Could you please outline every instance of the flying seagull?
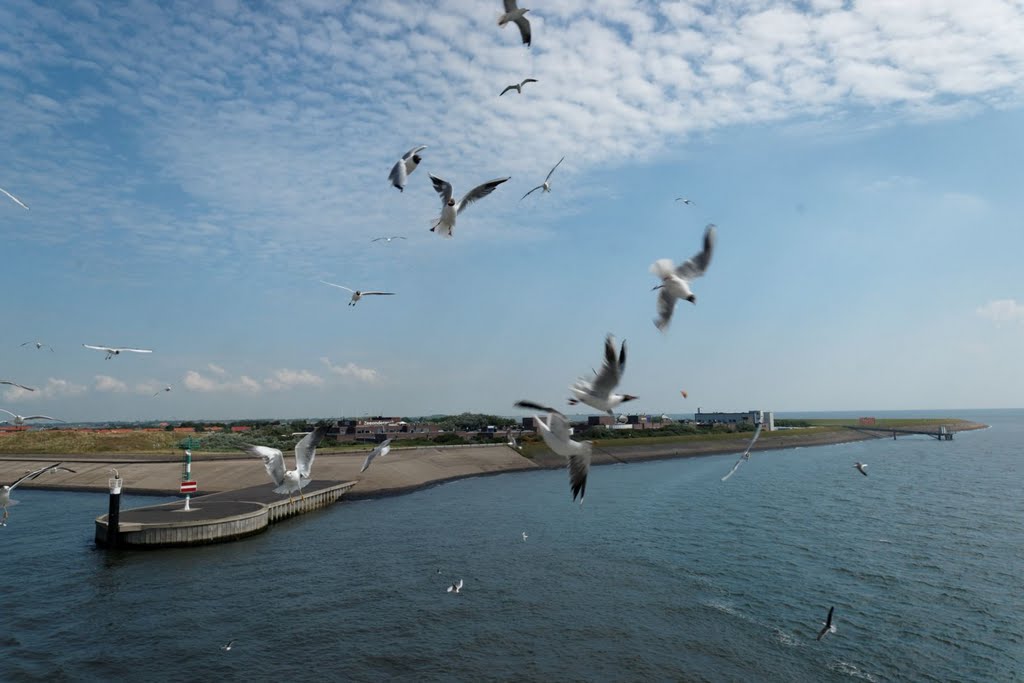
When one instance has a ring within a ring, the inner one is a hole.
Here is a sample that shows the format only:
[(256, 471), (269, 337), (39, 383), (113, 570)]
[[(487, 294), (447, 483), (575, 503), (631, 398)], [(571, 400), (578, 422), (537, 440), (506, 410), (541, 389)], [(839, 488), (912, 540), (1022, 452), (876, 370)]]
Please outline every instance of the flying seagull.
[(518, 27), (522, 37), (522, 41), (526, 46), (531, 46), (531, 29), (529, 20), (525, 18), (525, 14), (531, 10), (527, 9), (518, 9), (516, 0), (504, 0), (504, 13), (499, 17), (498, 24), (502, 28), (510, 21), (514, 22)]
[(286, 471), (282, 452), (275, 448), (247, 444), (242, 447), (249, 453), (262, 459), (268, 474), (277, 486), (273, 489), (276, 494), (289, 494), (289, 501), (292, 502), (292, 494), (297, 492), (303, 500), (302, 489), (311, 481), (310, 474), (317, 447), (328, 431), (330, 425), (324, 424), (317, 427), (298, 442), (294, 448), (296, 465), (295, 469)]
[(418, 146), (411, 149), (403, 155), (401, 159), (395, 163), (389, 175), (389, 179), (392, 185), (403, 192), (409, 175), (417, 168), (422, 159), (418, 153), (427, 148), (425, 146)]
[(363, 296), (372, 295), (392, 295), (396, 294), (391, 292), (371, 291), (366, 291), (354, 290), (344, 286), (320, 280), (321, 283), (345, 290), (352, 293), (352, 296), (348, 305), (353, 307)]
[(653, 322), (664, 333), (671, 319), (677, 299), (684, 299), (696, 305), (696, 298), (689, 286), (690, 281), (703, 275), (711, 259), (716, 233), (714, 224), (710, 224), (706, 227), (703, 250), (676, 268), (670, 259), (659, 259), (650, 268), (651, 272), (662, 280), (662, 284), (655, 286), (652, 290), (662, 289), (658, 299), (658, 318)]
[(834, 606), (832, 606), (828, 613), (827, 620), (823, 623), (823, 627), (817, 636), (817, 640), (820, 641), (828, 634), (836, 632), (836, 627), (833, 623)]
[(538, 79), (527, 78), (517, 84), (513, 84), (509, 85), (501, 92), (499, 96), (502, 96), (506, 93), (511, 90), (515, 90), (519, 94), (521, 94), (523, 86), (528, 83), (532, 82), (536, 83)]
[(728, 480), (739, 468), (743, 462), (749, 459), (751, 449), (758, 439), (762, 429), (763, 423), (758, 421), (754, 434), (745, 451), (730, 471), (722, 478), (722, 482)]
[(517, 450), (521, 450), (521, 447), (516, 438), (512, 434), (510, 429), (507, 433), (507, 446)]
[(855, 467), (859, 472), (865, 476), (868, 476), (866, 469), (869, 465), (859, 462), (855, 462)]
[(140, 353), (152, 353), (152, 350), (144, 349), (110, 347), (108, 347), (83, 344), (84, 347), (91, 349), (105, 352), (106, 354), (105, 360), (109, 360), (113, 357), (125, 352)]
[(24, 425), (26, 420), (47, 420), (59, 422), (66, 422), (55, 418), (42, 415), (24, 416), (13, 413), (5, 409), (0, 409), (0, 412), (6, 413), (14, 418), (13, 423), (15, 425)]
[(526, 532), (524, 530), (522, 533), (522, 538), (524, 542), (527, 540), (528, 536)]
[(13, 482), (12, 484), (0, 486), (0, 505), (3, 509), (3, 516), (0, 520), (0, 526), (6, 526), (6, 522), (9, 516), (8, 506), (16, 505), (17, 501), (11, 499), (10, 496), (14, 489), (23, 482), (35, 479), (45, 473), (60, 471), (75, 473), (75, 471), (65, 467), (63, 467), (61, 463), (57, 463), (29, 472)]
[(162, 393), (169, 392), (173, 389), (172, 388), (173, 385), (167, 385), (162, 389), (154, 393), (153, 397), (155, 397), (161, 394)]
[(497, 186), (509, 180), (509, 177), (494, 179), (475, 187), (467, 193), (456, 203), (454, 199), (452, 184), (431, 174), (429, 176), (436, 192), (440, 195), (442, 202), (442, 208), (440, 216), (430, 230), (446, 237), (451, 237), (456, 223), (457, 216), (470, 204), (492, 193)]
[(540, 185), (532, 189), (521, 197), (521, 201), (537, 190), (541, 189), (546, 193), (550, 193), (551, 186), (550, 179), (553, 173), (564, 159), (564, 155), (547, 175), (545, 181)]
[(574, 502), (579, 495), (580, 505), (583, 501), (592, 455), (592, 445), (590, 441), (577, 442), (570, 439), (569, 422), (565, 415), (553, 408), (525, 400), (516, 402), (515, 407), (541, 411), (548, 413), (546, 421), (534, 414), (534, 421), (546, 445), (555, 453), (567, 458), (570, 483)]
[(22, 347), (30, 345), (34, 345), (38, 351), (45, 347), (53, 352), (54, 350), (52, 346), (44, 343), (40, 341), (28, 341), (19, 345)]
[(570, 387), (570, 391), (574, 394), (574, 398), (569, 398), (569, 405), (575, 405), (581, 402), (610, 415), (614, 415), (613, 410), (622, 403), (639, 398), (633, 395), (611, 393), (620, 381), (626, 360), (625, 341), (623, 341), (618, 357), (616, 357), (613, 335), (609, 334), (606, 338), (605, 345), (605, 356), (601, 371), (591, 380), (580, 378)]
[(361, 468), (360, 473), (364, 472), (375, 458), (386, 456), (390, 451), (390, 447), (391, 439), (387, 439), (379, 444), (367, 455)]
[(227, 643), (226, 644), (221, 646), (221, 650), (222, 649), (226, 651), (230, 651), (235, 641), (234, 638)]
[(453, 583), (448, 587), (447, 592), (452, 593), (452, 592), (456, 593), (460, 593), (461, 589), (463, 586), (463, 580), (459, 579), (457, 583)]
[(407, 238), (403, 236), (381, 236), (383, 237), (378, 237), (371, 240), (371, 242), (375, 242), (384, 240), (389, 243), (394, 240), (399, 239), (405, 240)]
[(12, 381), (6, 380), (0, 380), (0, 384), (14, 386), (14, 387), (28, 391), (35, 391), (35, 389), (17, 383)]
[(16, 197), (2, 188), (0, 188), (0, 191), (24, 209), (29, 210), (29, 207)]
[(686, 205), (694, 205), (695, 203), (691, 200), (687, 198), (680, 197), (675, 200), (676, 201), (681, 201)]

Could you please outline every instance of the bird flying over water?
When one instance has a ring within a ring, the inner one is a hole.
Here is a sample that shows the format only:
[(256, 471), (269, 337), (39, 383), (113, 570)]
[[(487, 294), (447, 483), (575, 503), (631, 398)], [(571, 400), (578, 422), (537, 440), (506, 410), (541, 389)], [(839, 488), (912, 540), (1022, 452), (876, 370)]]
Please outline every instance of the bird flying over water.
[(460, 593), (461, 589), (463, 586), (463, 580), (459, 578), (458, 582), (452, 584), (448, 587), (447, 592), (452, 593), (452, 592), (456, 593)]
[(0, 188), (0, 191), (20, 206), (26, 210), (29, 210), (29, 207), (19, 199), (13, 195), (2, 188)]
[(540, 185), (532, 189), (522, 196), (521, 201), (534, 192), (539, 189), (546, 193), (550, 193), (551, 189), (550, 178), (559, 165), (564, 161), (564, 155), (548, 173), (544, 182)]
[(349, 306), (355, 306), (358, 301), (364, 296), (373, 295), (393, 295), (396, 293), (377, 291), (366, 291), (354, 290), (344, 286), (320, 280), (321, 283), (325, 284), (351, 292), (352, 294), (349, 304)]
[(859, 472), (865, 476), (868, 476), (866, 469), (869, 465), (859, 462), (855, 462), (854, 466)]
[(375, 458), (386, 456), (390, 451), (391, 438), (379, 443), (368, 455), (367, 455), (361, 468), (360, 473), (364, 472)]
[(227, 643), (226, 644), (221, 646), (221, 650), (222, 649), (226, 651), (230, 651), (235, 641), (234, 638)]
[(392, 240), (400, 239), (404, 240), (408, 238), (402, 236), (381, 236), (383, 237), (378, 237), (371, 240), (371, 242), (375, 242), (383, 240), (390, 243)]
[(19, 345), (22, 347), (30, 345), (34, 345), (36, 348), (36, 350), (40, 350), (45, 347), (49, 349), (52, 353), (54, 351), (53, 347), (40, 341), (28, 341)]
[(507, 92), (511, 90), (515, 90), (519, 94), (521, 94), (523, 86), (528, 83), (532, 82), (536, 83), (538, 79), (527, 78), (517, 84), (513, 84), (509, 85), (501, 92), (499, 96), (503, 96)]
[(688, 283), (704, 274), (711, 259), (716, 233), (715, 224), (709, 224), (705, 231), (703, 249), (675, 269), (671, 259), (660, 259), (651, 266), (650, 271), (662, 280), (662, 284), (655, 286), (652, 290), (661, 290), (658, 300), (658, 317), (654, 322), (658, 329), (664, 332), (667, 328), (671, 319), (677, 299), (684, 299), (696, 305), (696, 299)]
[(499, 18), (498, 23), (499, 27), (504, 27), (510, 20), (518, 26), (521, 36), (523, 44), (531, 46), (531, 28), (529, 20), (525, 18), (525, 14), (531, 10), (518, 8), (516, 0), (504, 0), (504, 12)]
[(0, 409), (0, 412), (6, 413), (14, 418), (13, 423), (15, 425), (24, 425), (27, 420), (47, 420), (59, 422), (66, 422), (55, 418), (43, 415), (24, 416), (13, 413), (5, 409)]
[(580, 505), (583, 501), (592, 455), (592, 444), (588, 441), (577, 442), (571, 439), (569, 422), (566, 416), (555, 409), (529, 401), (522, 400), (515, 403), (516, 407), (548, 413), (546, 420), (534, 414), (534, 422), (545, 444), (555, 453), (567, 458), (570, 483), (574, 502), (579, 495)]
[(409, 175), (414, 171), (422, 160), (419, 154), (427, 146), (418, 146), (411, 149), (404, 154), (400, 160), (395, 163), (389, 175), (389, 179), (392, 185), (403, 192)]
[(762, 429), (763, 423), (758, 421), (754, 434), (745, 451), (730, 471), (721, 479), (725, 481), (731, 477), (739, 468), (743, 462), (749, 459), (751, 449), (758, 439)]
[(456, 203), (454, 199), (452, 184), (431, 174), (429, 176), (436, 192), (440, 195), (442, 202), (441, 215), (430, 230), (446, 237), (451, 237), (456, 223), (457, 216), (470, 204), (492, 193), (497, 186), (509, 180), (509, 177), (494, 179), (475, 187), (467, 193)]
[(329, 425), (324, 424), (317, 427), (297, 443), (294, 450), (295, 454), (296, 469), (286, 471), (282, 451), (275, 448), (246, 444), (242, 448), (247, 452), (262, 459), (268, 474), (276, 486), (274, 492), (280, 494), (288, 493), (290, 502), (293, 494), (297, 492), (304, 499), (302, 489), (310, 483), (311, 469), (317, 448), (329, 429)]
[(25, 386), (12, 381), (6, 380), (0, 380), (0, 385), (8, 385), (24, 390), (31, 392), (36, 390), (30, 387)]
[(17, 504), (17, 501), (11, 499), (10, 496), (14, 489), (23, 482), (32, 480), (46, 473), (61, 471), (75, 473), (75, 471), (62, 466), (62, 463), (56, 463), (27, 473), (13, 482), (12, 484), (0, 486), (0, 506), (3, 510), (3, 515), (0, 521), (0, 526), (6, 526), (6, 522), (9, 516), (8, 507)]
[(152, 353), (152, 350), (144, 349), (110, 347), (108, 347), (83, 344), (84, 347), (94, 350), (102, 351), (106, 353), (105, 360), (108, 360), (116, 356), (126, 352), (139, 353)]
[(524, 530), (522, 533), (522, 540), (525, 542), (527, 540), (528, 536), (526, 532)]
[(614, 338), (610, 333), (606, 338), (605, 345), (605, 358), (600, 372), (591, 380), (580, 378), (569, 388), (575, 397), (569, 399), (569, 405), (575, 405), (581, 402), (610, 415), (614, 415), (613, 410), (622, 403), (639, 398), (628, 394), (617, 394), (612, 392), (620, 381), (626, 361), (625, 341), (622, 342), (619, 354), (616, 358)]
[(836, 627), (833, 622), (834, 606), (831, 606), (827, 616), (827, 620), (823, 623), (823, 627), (817, 636), (818, 641), (822, 640), (827, 635), (836, 632)]

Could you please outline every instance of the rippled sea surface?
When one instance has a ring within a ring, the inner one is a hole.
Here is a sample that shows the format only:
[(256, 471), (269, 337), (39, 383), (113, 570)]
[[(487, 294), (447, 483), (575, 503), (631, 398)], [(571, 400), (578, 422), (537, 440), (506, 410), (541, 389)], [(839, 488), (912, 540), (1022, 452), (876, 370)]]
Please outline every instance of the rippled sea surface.
[[(564, 471), (543, 471), (464, 480), (396, 498), (346, 503), (276, 525), (265, 534), (238, 543), (185, 550), (109, 553), (92, 547), (93, 518), (106, 510), (106, 495), (19, 491), (8, 527), (0, 529), (5, 574), (0, 589), (0, 681), (199, 680), (838, 681), (1024, 681), (1024, 411), (998, 411), (970, 415), (993, 426), (943, 443), (923, 436), (755, 454), (729, 482), (721, 482), (735, 455), (598, 467), (592, 471), (584, 506), (572, 504)], [(814, 637), (832, 604), (838, 632), (817, 643)], [(462, 577), (462, 594), (447, 594), (446, 585)], [(856, 460), (869, 463), (869, 478), (852, 468)], [(127, 499), (126, 506), (157, 502), (150, 498)]]

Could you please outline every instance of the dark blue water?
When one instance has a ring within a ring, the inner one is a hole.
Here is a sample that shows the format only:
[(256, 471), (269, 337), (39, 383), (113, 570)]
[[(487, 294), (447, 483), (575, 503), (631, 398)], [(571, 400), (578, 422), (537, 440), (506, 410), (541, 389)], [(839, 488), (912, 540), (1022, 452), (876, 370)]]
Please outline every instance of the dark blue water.
[[(548, 471), (465, 480), (397, 498), (339, 504), (325, 511), (276, 525), (268, 533), (239, 543), (178, 551), (108, 554), (92, 547), (92, 517), (105, 511), (104, 495), (23, 491), (0, 540), (5, 569), (0, 594), (0, 676), (1, 680), (251, 680), (814, 681), (885, 680), (990, 682), (1024, 680), (1024, 492), (1024, 411), (978, 414), (994, 427), (942, 442), (920, 437), (756, 454), (730, 481), (720, 482), (734, 455), (594, 468), (583, 508), (571, 503), (565, 473)], [(818, 643), (813, 638), (830, 605), (836, 608), (837, 633)], [(466, 580), (460, 596), (444, 592), (449, 581)], [(852, 468), (855, 459), (871, 464), (867, 479)], [(229, 653), (219, 647), (231, 638), (237, 641)]]

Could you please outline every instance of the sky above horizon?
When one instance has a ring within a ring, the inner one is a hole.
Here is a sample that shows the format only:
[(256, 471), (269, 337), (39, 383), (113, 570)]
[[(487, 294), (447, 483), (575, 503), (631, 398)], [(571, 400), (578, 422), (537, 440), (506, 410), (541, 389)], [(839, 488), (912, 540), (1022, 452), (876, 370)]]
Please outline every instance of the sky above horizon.
[[(435, 414), (467, 411), (511, 414), (520, 398), (564, 407), (570, 382), (600, 365), (605, 333), (627, 340), (628, 360), (620, 390), (637, 396), (628, 412), (889, 410), (1024, 407), (1024, 198), (1021, 194), (1024, 110), (1024, 3), (1006, 0), (686, 1), (567, 0), (529, 3), (533, 46), (522, 46), (516, 26), (498, 27), (498, 0), (206, 2), (8, 0), (0, 5), (0, 141), (5, 151), (0, 186), (31, 207), (27, 211), (0, 194), (6, 301), (0, 343), (0, 377), (39, 389), (0, 388), (0, 408), (72, 421)], [(655, 329), (654, 259), (692, 257), (708, 222), (718, 225), (716, 250), (706, 275), (694, 283), (697, 306), (681, 301), (666, 335)], [(450, 241), (428, 232), (441, 207), (427, 173), (452, 181), (456, 197), (492, 177), (512, 179), (462, 212)], [(403, 194), (386, 181), (392, 164), (415, 145), (428, 145)], [(398, 293), (347, 306), (348, 295), (317, 280)], [(82, 344), (142, 347), (155, 352), (105, 359)], [(563, 157), (550, 192), (523, 196)], [(501, 89), (528, 76), (539, 81), (500, 97)], [(32, 339), (53, 346), (54, 352), (19, 345)]]

